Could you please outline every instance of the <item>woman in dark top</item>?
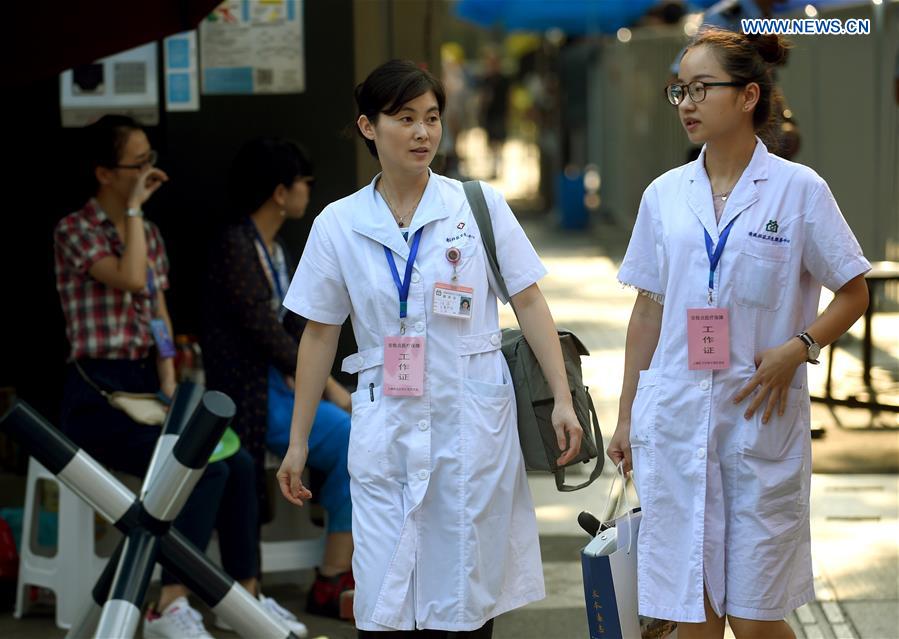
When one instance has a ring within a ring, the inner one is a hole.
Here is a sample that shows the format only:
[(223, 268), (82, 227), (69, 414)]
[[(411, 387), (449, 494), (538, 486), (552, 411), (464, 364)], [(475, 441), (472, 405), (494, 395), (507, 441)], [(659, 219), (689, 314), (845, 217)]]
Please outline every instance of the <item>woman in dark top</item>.
[[(304, 321), (280, 305), (294, 268), (287, 266), (286, 252), (275, 237), (286, 219), (302, 218), (308, 205), (313, 165), (297, 146), (284, 140), (259, 138), (241, 147), (229, 174), (229, 192), (238, 217), (213, 245), (207, 285), (202, 343), (208, 386), (231, 395), (239, 408), (232, 425), (255, 460), (262, 522), (270, 511), (265, 486), (264, 462), (266, 446), (281, 457), (287, 448), (298, 345)], [(352, 554), (351, 506), (346, 458), (349, 435), (349, 392), (330, 377), (316, 421), (315, 442), (310, 442), (309, 467), (322, 471), (327, 476), (319, 492), (320, 500), (328, 515), (325, 556), (307, 600), (308, 612), (339, 617), (342, 598), (345, 610), (352, 609), (349, 600), (354, 585), (350, 567)]]

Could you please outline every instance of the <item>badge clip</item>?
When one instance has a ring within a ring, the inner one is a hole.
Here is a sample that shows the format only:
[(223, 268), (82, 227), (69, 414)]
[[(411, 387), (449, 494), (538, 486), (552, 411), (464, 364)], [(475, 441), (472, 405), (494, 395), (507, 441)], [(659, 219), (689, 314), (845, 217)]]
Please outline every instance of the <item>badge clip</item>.
[(446, 252), (446, 258), (448, 262), (452, 265), (453, 269), (452, 280), (455, 281), (457, 280), (457, 266), (461, 259), (461, 250), (456, 247), (450, 247)]

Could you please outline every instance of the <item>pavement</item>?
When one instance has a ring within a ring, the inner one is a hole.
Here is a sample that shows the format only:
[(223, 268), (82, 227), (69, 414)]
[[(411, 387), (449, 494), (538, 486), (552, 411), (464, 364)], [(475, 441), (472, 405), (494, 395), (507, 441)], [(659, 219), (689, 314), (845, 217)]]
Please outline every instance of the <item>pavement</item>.
[[(856, 409), (831, 410), (813, 403), (813, 422), (825, 435), (813, 441), (813, 454), (837, 460), (823, 469), (840, 471), (828, 474), (814, 467), (811, 501), (813, 553), (817, 600), (792, 613), (787, 619), (799, 639), (899, 639), (899, 572), (897, 568), (897, 541), (899, 537), (899, 475), (895, 474), (899, 444), (899, 424), (895, 414), (875, 415)], [(635, 294), (616, 282), (617, 263), (626, 245), (629, 230), (601, 223), (584, 232), (562, 232), (547, 217), (524, 220), (524, 225), (551, 274), (540, 283), (559, 326), (574, 330), (592, 354), (583, 361), (584, 377), (595, 402), (606, 442), (614, 427), (623, 366), (625, 332)], [(607, 464), (601, 478), (588, 488), (574, 493), (558, 493), (551, 475), (531, 475), (529, 479), (537, 511), (548, 598), (497, 618), (494, 635), (496, 639), (584, 639), (587, 635), (579, 552), (588, 540), (575, 521), (580, 510), (602, 511), (614, 470)], [(899, 403), (899, 313), (880, 313), (875, 319), (876, 350), (874, 375), (884, 402)], [(835, 394), (854, 394), (860, 378), (858, 326), (835, 355)], [(0, 638), (64, 637), (65, 632), (56, 628), (49, 613), (14, 620), (10, 614), (0, 615)], [(266, 591), (292, 610), (300, 611), (311, 575), (303, 572), (275, 582), (266, 578)], [(349, 639), (356, 636), (351, 624), (300, 614), (314, 638)], [(810, 372), (810, 387), (814, 393), (823, 387), (823, 366)], [(515, 324), (509, 308), (502, 309), (501, 320), (505, 326)], [(217, 637), (235, 637), (232, 633), (213, 631)], [(207, 628), (214, 630), (207, 610)]]

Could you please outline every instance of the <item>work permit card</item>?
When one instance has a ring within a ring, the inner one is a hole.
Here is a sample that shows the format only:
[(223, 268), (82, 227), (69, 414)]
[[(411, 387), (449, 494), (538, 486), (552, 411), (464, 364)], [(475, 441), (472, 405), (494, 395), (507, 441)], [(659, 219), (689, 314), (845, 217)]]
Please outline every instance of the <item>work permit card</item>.
[(425, 341), (423, 337), (389, 336), (384, 338), (384, 362), (382, 391), (384, 395), (405, 397), (422, 395), (425, 363)]
[(693, 308), (687, 310), (688, 334), (688, 353), (690, 370), (722, 370), (730, 367), (729, 316), (727, 308)]
[(470, 319), (473, 300), (473, 289), (455, 284), (437, 283), (434, 288), (433, 303), (433, 310), (435, 314), (463, 319)]
[(175, 356), (176, 352), (173, 342), (166, 323), (162, 318), (155, 318), (150, 320), (150, 326), (153, 338), (157, 347), (159, 355), (163, 358), (170, 358)]

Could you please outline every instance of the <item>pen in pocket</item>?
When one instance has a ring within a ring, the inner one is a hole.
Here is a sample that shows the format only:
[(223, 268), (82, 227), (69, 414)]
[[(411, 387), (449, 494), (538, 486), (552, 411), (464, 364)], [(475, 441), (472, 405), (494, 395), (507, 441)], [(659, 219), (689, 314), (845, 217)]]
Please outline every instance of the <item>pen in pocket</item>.
[(371, 402), (374, 402), (374, 391), (373, 393), (374, 388), (374, 384), (370, 383), (369, 385), (370, 399)]

